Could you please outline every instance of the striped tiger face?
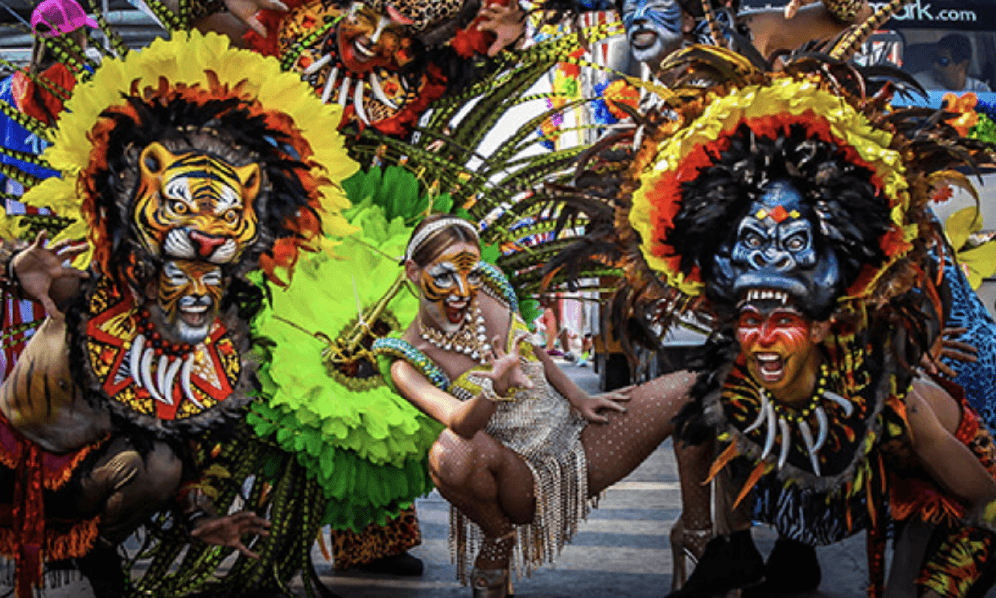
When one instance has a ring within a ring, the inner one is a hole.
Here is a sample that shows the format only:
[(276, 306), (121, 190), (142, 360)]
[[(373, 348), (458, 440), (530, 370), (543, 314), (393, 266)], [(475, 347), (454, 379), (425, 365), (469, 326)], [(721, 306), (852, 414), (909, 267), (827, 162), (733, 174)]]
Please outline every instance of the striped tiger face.
[(258, 163), (235, 167), (223, 160), (195, 151), (175, 154), (155, 141), (144, 149), (139, 160), (141, 179), (133, 206), (133, 216), (143, 243), (148, 251), (163, 257), (202, 260), (217, 264), (230, 263), (238, 259), (242, 252), (256, 240), (258, 233), (258, 217), (254, 209), (254, 202), (260, 190), (261, 175)]
[(201, 261), (171, 260), (165, 263), (160, 274), (157, 305), (168, 331), (176, 338), (185, 343), (196, 344), (204, 340), (209, 333), (225, 291), (223, 275), (220, 266)]
[(435, 260), (426, 266), (422, 272), (420, 283), (422, 297), (426, 305), (426, 312), (432, 321), (431, 324), (446, 333), (451, 333), (460, 329), (480, 288), (482, 281), (482, 271), (479, 248), (468, 243), (457, 243), (449, 248)]

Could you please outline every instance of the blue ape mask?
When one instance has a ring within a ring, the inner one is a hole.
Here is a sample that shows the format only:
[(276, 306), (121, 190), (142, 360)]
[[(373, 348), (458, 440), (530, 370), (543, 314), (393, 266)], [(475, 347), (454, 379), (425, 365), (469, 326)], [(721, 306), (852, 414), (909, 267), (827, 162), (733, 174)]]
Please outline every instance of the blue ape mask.
[(757, 298), (779, 299), (783, 303), (791, 301), (809, 315), (821, 319), (829, 315), (841, 290), (842, 276), (837, 256), (829, 245), (817, 243), (814, 211), (804, 202), (798, 190), (789, 181), (775, 181), (763, 188), (761, 198), (752, 203), (747, 214), (737, 226), (735, 237), (723, 244), (715, 258), (715, 283), (713, 289), (733, 302), (743, 298), (749, 291), (760, 290), (765, 295)]
[(639, 61), (655, 65), (681, 46), (683, 39), (682, 28), (683, 16), (681, 6), (677, 0), (625, 0), (622, 9), (622, 18), (633, 57)]

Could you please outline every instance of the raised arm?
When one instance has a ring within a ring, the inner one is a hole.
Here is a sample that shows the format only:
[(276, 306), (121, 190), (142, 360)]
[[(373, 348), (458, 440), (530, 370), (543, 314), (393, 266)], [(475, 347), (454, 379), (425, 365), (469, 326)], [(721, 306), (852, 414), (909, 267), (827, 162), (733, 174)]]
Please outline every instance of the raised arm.
[(41, 231), (33, 243), (11, 257), (9, 271), (5, 275), (13, 278), (27, 297), (43, 304), (49, 316), (56, 316), (65, 308), (69, 301), (80, 293), (80, 280), (87, 277), (87, 273), (68, 266), (64, 266), (64, 262), (72, 260), (87, 250), (87, 245), (75, 243), (71, 241), (62, 241), (46, 246), (47, 232)]
[(494, 412), (494, 402), (488, 399), (484, 391), (468, 401), (460, 401), (450, 394), (436, 387), (421, 373), (408, 363), (399, 359), (392, 364), (390, 372), (392, 380), (400, 393), (422, 411), (448, 428), (461, 437), (472, 438), (478, 431), (483, 429)]
[[(263, 9), (286, 11), (288, 7), (279, 0), (195, 0), (194, 14), (197, 15), (193, 24), (201, 32), (212, 31), (229, 36), (237, 46), (242, 44), (241, 37), (249, 28), (265, 38), (267, 34), (265, 28), (256, 16), (259, 11)], [(166, 7), (176, 13), (179, 8), (179, 0), (162, 0)]]
[(525, 337), (521, 335), (516, 337), (512, 350), (506, 354), (501, 348), (497, 336), (493, 341), (495, 348), (488, 358), (491, 370), (472, 373), (483, 390), (468, 401), (462, 401), (436, 387), (420, 372), (403, 360), (396, 360), (391, 367), (391, 378), (399, 392), (421, 410), (441, 423), (461, 437), (470, 438), (483, 429), (494, 412), (496, 401), (508, 400), (505, 395), (512, 388), (532, 388), (532, 382), (525, 376), (519, 364), (519, 342)]
[(740, 17), (741, 22), (746, 23), (750, 29), (755, 47), (766, 57), (779, 50), (795, 50), (810, 40), (829, 40), (853, 24), (860, 22), (872, 14), (871, 8), (866, 2), (862, 2), (854, 17), (847, 21), (836, 18), (822, 1), (801, 7), (791, 18), (787, 17), (784, 10), (780, 8), (764, 9), (745, 14)]

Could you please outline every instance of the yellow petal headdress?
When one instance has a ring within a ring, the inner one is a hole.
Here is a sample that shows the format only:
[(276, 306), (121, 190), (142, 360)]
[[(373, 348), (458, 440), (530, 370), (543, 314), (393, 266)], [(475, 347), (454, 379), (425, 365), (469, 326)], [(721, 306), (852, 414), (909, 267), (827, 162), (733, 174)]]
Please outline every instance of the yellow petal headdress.
[[(295, 74), (282, 72), (277, 60), (230, 47), (227, 38), (215, 34), (175, 33), (173, 40), (156, 40), (148, 48), (127, 54), (123, 59), (106, 59), (89, 82), (79, 85), (70, 99), (54, 133), (53, 144), (44, 152), (45, 161), (62, 176), (47, 180), (31, 189), (22, 200), (30, 206), (51, 209), (59, 216), (73, 220), (56, 238), (87, 239), (99, 260), (102, 251), (108, 251), (104, 218), (95, 202), (93, 177), (107, 161), (106, 132), (112, 125), (107, 116), (117, 114), (130, 116), (141, 127), (131, 102), (139, 101), (150, 105), (180, 100), (199, 106), (212, 101), (233, 100), (250, 118), (261, 118), (286, 149), (288, 162), (299, 162), (295, 170), (307, 196), (306, 209), (290, 215), (280, 224), (290, 233), (277, 236), (271, 247), (260, 257), (260, 265), (276, 280), (275, 268), (292, 266), (300, 249), (316, 250), (325, 241), (325, 235), (341, 235), (352, 230), (339, 212), (350, 205), (338, 183), (355, 172), (357, 166), (346, 154), (341, 137), (335, 133), (341, 117), (341, 108), (322, 104)], [(93, 254), (86, 254), (77, 265), (86, 265)]]

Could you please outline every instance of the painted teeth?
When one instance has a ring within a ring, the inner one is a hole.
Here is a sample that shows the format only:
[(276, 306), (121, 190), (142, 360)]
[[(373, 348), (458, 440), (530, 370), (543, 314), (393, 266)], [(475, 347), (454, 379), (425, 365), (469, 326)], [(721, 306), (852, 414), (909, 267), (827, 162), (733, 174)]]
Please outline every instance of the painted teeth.
[(789, 297), (787, 292), (776, 290), (752, 289), (748, 291), (747, 298), (748, 301), (759, 300), (778, 300), (783, 305), (787, 304)]
[(772, 354), (757, 354), (756, 357), (759, 361), (771, 361), (773, 362), (778, 360), (780, 358), (776, 355)]

